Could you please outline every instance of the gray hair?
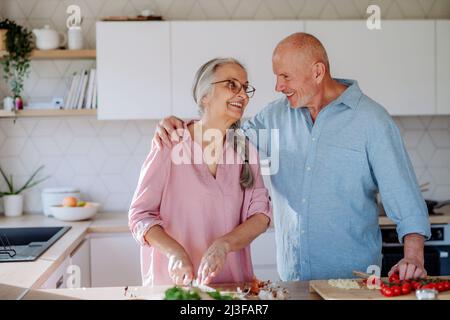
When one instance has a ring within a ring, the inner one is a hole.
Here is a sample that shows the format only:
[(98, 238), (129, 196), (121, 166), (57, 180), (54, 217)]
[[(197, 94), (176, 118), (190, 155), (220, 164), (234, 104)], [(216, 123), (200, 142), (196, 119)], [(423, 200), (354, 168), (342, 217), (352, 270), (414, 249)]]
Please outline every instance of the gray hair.
[[(228, 64), (235, 64), (239, 66), (244, 70), (247, 70), (239, 61), (233, 58), (216, 58), (207, 62), (200, 67), (195, 76), (192, 91), (194, 100), (199, 107), (200, 116), (204, 114), (204, 107), (202, 103), (202, 98), (211, 93), (213, 89), (212, 83), (217, 69), (222, 66)], [(233, 150), (243, 159), (244, 163), (240, 177), (240, 184), (243, 189), (253, 186), (253, 177), (249, 162), (249, 143), (245, 136), (240, 129), (240, 121), (236, 121), (230, 128), (233, 141)]]

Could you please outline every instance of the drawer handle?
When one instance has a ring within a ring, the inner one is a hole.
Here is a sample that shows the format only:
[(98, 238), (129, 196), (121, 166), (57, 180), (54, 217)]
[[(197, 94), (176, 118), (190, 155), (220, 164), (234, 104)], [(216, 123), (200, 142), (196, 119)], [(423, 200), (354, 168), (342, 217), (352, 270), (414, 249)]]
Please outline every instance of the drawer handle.
[(64, 276), (62, 275), (58, 280), (56, 284), (56, 289), (60, 288), (64, 281)]

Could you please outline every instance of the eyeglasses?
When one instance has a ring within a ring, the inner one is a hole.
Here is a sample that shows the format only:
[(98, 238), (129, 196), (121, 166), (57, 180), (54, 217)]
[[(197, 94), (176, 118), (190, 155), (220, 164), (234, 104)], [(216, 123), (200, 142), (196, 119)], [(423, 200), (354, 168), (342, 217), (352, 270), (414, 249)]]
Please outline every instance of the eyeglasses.
[(256, 90), (254, 87), (248, 84), (241, 84), (238, 80), (234, 79), (226, 79), (228, 80), (224, 80), (211, 83), (212, 84), (224, 83), (227, 82), (227, 86), (230, 91), (234, 94), (236, 95), (240, 92), (243, 87), (244, 91), (249, 98), (253, 97), (254, 94)]

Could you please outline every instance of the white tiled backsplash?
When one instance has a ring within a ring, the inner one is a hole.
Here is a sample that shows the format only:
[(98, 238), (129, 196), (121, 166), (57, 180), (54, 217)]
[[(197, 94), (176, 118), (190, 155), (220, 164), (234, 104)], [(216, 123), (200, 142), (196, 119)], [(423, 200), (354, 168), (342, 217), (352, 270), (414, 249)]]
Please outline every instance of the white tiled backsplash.
[[(11, 119), (0, 119), (0, 165), (11, 174), (19, 185), (41, 164), (45, 165), (45, 174), (51, 174), (50, 179), (26, 193), (25, 210), (29, 212), (41, 212), (40, 192), (42, 188), (58, 186), (75, 186), (80, 188), (87, 198), (102, 203), (104, 211), (127, 211), (138, 177), (140, 167), (149, 150), (156, 121), (99, 121), (92, 117), (74, 117), (70, 118), (19, 118), (15, 122)], [(421, 19), (450, 18), (450, 0), (381, 0), (377, 1), (361, 0), (0, 0), (0, 18), (10, 18), (30, 28), (41, 27), (47, 23), (61, 32), (65, 31), (66, 8), (70, 4), (79, 4), (84, 18), (83, 27), (87, 47), (95, 48), (95, 21), (108, 15), (135, 15), (148, 7), (168, 20), (249, 19), (267, 20), (274, 19), (360, 19), (366, 17), (366, 9), (369, 4), (379, 4), (382, 11), (382, 19)], [(396, 117), (401, 130), (420, 183), (431, 181), (430, 191), (424, 196), (436, 199), (450, 199), (450, 116), (435, 117)], [(95, 60), (46, 60), (32, 62), (30, 76), (25, 84), (24, 97), (26, 101), (37, 102), (51, 101), (52, 97), (64, 95), (70, 73), (95, 66)], [(0, 100), (8, 93), (8, 87), (0, 80)], [(0, 190), (5, 189), (5, 183), (1, 179)]]

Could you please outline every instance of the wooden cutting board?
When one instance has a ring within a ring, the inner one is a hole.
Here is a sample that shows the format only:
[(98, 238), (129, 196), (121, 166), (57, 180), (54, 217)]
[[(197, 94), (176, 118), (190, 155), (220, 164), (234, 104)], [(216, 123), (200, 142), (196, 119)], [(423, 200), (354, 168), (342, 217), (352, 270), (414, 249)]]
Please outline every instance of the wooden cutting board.
[[(331, 286), (328, 284), (328, 280), (312, 280), (309, 282), (310, 290), (311, 292), (315, 292), (320, 295), (323, 299), (328, 300), (416, 300), (415, 293), (394, 297), (386, 297), (381, 294), (379, 290), (375, 289), (371, 290), (364, 286), (361, 279), (356, 279), (360, 285), (361, 289), (343, 289)], [(446, 291), (438, 294), (438, 300), (450, 300), (450, 291)], [(450, 276), (442, 276), (441, 279), (450, 279)]]

